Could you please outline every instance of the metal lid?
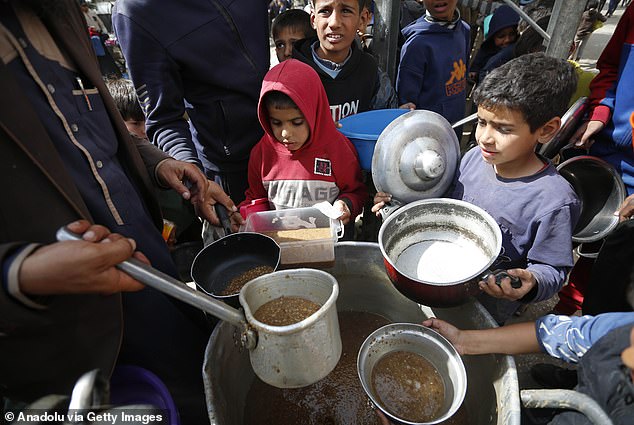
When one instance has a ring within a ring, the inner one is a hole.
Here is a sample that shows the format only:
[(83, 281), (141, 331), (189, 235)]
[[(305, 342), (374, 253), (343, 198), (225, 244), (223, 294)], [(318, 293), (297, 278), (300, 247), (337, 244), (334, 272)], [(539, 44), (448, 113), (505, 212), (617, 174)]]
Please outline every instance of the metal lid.
[(372, 159), (372, 177), (377, 190), (389, 193), (397, 200), (403, 203), (407, 203), (417, 200), (443, 196), (452, 183), (460, 158), (459, 143), (455, 132), (447, 120), (435, 112), (424, 110), (415, 110), (398, 117), (387, 126), (379, 136)]

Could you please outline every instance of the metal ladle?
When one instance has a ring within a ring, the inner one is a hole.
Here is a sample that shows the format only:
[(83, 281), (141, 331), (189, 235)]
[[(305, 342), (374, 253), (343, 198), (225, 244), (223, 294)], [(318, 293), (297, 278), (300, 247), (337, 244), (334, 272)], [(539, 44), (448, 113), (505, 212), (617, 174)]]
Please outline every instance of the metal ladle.
[[(242, 288), (240, 294), (240, 304), (245, 309), (244, 313), (189, 287), (185, 284), (131, 257), (115, 266), (142, 283), (172, 297), (195, 307), (239, 328), (243, 346), (250, 350), (250, 359), (255, 373), (265, 382), (279, 388), (296, 388), (313, 384), (327, 375), (335, 368), (341, 353), (341, 344), (336, 307), (338, 284), (333, 276), (323, 271), (312, 269), (298, 269), (276, 272), (253, 279)], [(252, 313), (265, 303), (282, 296), (300, 297), (321, 305), (318, 311), (301, 321), (287, 326), (271, 326), (256, 320)], [(55, 235), (59, 241), (81, 240), (81, 236), (62, 226)]]

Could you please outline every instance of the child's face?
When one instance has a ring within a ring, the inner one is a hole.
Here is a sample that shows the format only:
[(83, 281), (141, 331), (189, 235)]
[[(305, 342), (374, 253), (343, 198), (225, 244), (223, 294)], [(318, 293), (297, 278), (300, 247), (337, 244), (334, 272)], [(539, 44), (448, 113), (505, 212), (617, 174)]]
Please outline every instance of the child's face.
[(521, 112), (501, 107), (495, 110), (489, 110), (479, 105), (477, 114), (478, 120), (476, 131), (476, 138), (484, 161), (494, 166), (497, 174), (503, 177), (515, 178), (533, 174), (537, 171), (534, 167), (541, 162), (535, 154), (535, 147), (540, 141), (545, 142), (549, 140), (559, 127), (560, 119), (555, 118), (532, 133), (530, 127), (524, 118)]
[(145, 125), (145, 121), (140, 121), (129, 119), (130, 120), (125, 120), (125, 124), (129, 132), (142, 139), (147, 138)]
[(302, 113), (299, 109), (290, 107), (284, 108), (277, 108), (269, 106), (267, 108), (269, 117), (269, 121), (275, 138), (287, 148), (291, 152), (296, 151), (302, 147), (308, 140), (310, 135), (310, 129), (308, 124)]
[(450, 21), (453, 17), (456, 7), (458, 0), (423, 0), (424, 5), (427, 11), (434, 17), (441, 20)]
[(493, 37), (494, 42), (495, 46), (499, 48), (503, 48), (513, 43), (517, 40), (517, 32), (515, 27), (509, 27), (501, 30), (495, 33)]
[(316, 0), (314, 3), (314, 9), (311, 15), (311, 22), (313, 27), (316, 31), (319, 39), (320, 45), (317, 51), (318, 56), (336, 63), (340, 63), (344, 61), (355, 38), (357, 30), (368, 23), (364, 21), (367, 14), (362, 14), (357, 0)]
[(304, 32), (292, 27), (284, 27), (279, 29), (274, 39), (276, 53), (279, 63), (291, 58), (293, 49), (293, 43), (301, 39), (305, 38)]

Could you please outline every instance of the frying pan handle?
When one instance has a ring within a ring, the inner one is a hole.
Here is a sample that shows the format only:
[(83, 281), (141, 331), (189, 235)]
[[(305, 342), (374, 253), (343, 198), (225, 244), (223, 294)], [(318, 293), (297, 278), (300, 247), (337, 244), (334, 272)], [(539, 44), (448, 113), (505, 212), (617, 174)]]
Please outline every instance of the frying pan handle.
[(488, 272), (482, 276), (481, 280), (488, 280), (488, 278), (491, 274), (495, 276), (495, 282), (499, 287), (503, 279), (508, 277), (511, 281), (511, 287), (517, 289), (521, 287), (522, 285), (520, 278), (511, 275), (505, 270), (501, 269), (497, 269), (491, 272)]
[[(167, 295), (177, 299), (236, 326), (246, 329), (247, 324), (243, 314), (239, 311), (226, 305), (226, 304), (194, 290), (185, 284), (158, 270), (133, 258), (131, 258), (116, 265), (116, 267), (140, 282), (161, 292)], [(61, 227), (56, 234), (57, 240), (62, 241), (81, 240), (81, 236), (69, 230), (65, 227)]]
[(222, 205), (217, 202), (214, 206), (215, 211), (220, 221), (222, 227), (226, 235), (233, 234), (231, 223), (226, 208)]

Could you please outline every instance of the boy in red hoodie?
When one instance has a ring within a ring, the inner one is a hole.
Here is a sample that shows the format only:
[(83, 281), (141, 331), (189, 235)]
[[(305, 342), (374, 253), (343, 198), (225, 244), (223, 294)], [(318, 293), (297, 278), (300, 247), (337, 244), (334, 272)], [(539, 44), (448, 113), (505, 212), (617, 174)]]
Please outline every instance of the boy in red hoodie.
[(328, 99), (318, 74), (308, 65), (294, 59), (289, 59), (273, 67), (264, 78), (258, 108), (258, 117), (266, 134), (251, 151), (248, 168), (249, 187), (245, 193), (246, 199), (241, 205), (245, 205), (258, 198), (267, 198), (271, 208), (278, 209), (308, 207), (327, 200), (342, 212), (341, 220), (346, 225), (360, 213), (368, 192), (362, 180), (357, 154), (351, 142), (337, 130), (331, 116)]

